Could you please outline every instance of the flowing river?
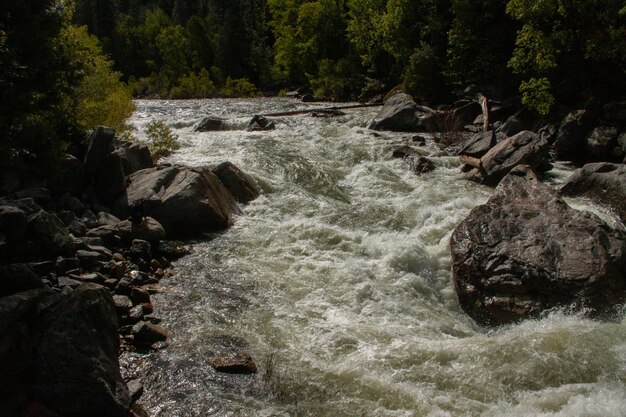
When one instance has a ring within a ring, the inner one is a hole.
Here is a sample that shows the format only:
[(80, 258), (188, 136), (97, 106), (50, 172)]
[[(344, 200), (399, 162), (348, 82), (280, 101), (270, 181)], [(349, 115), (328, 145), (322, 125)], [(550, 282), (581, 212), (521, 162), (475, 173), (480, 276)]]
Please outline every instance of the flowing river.
[[(152, 416), (494, 416), (626, 417), (626, 319), (616, 322), (591, 321), (559, 310), (539, 319), (494, 329), (480, 328), (460, 310), (452, 281), (449, 236), (474, 206), (486, 202), (493, 190), (462, 179), (456, 157), (434, 157), (438, 169), (422, 176), (412, 175), (402, 160), (391, 158), (392, 147), (411, 142), (411, 135), (384, 132), (379, 136), (365, 128), (378, 109), (354, 109), (337, 118), (316, 118), (309, 115), (276, 118), (276, 131), (247, 133), (244, 128), (252, 115), (301, 108), (307, 105), (286, 99), (139, 101), (131, 121), (140, 140), (146, 138), (142, 130), (149, 121), (162, 120), (180, 137), (181, 149), (164, 161), (195, 166), (231, 161), (253, 177), (263, 195), (245, 207), (230, 230), (194, 243), (195, 252), (175, 263), (175, 275), (162, 281), (162, 293), (153, 296), (156, 312), (170, 332), (169, 348), (145, 355), (124, 354), (125, 374), (144, 378), (145, 391), (140, 401)], [(251, 354), (259, 368), (256, 376), (217, 374), (208, 362), (217, 356), (238, 352)], [(231, 130), (197, 133), (192, 126), (207, 114), (227, 118)], [(429, 142), (420, 152), (437, 152), (437, 148)]]

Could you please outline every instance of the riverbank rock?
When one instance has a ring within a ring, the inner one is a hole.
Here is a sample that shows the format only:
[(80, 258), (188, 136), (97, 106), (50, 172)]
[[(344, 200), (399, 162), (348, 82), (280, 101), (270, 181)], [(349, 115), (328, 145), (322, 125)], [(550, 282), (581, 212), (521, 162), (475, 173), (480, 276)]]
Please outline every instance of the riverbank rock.
[(124, 174), (127, 176), (137, 171), (153, 167), (154, 163), (150, 150), (145, 144), (135, 141), (130, 141), (116, 140), (114, 143), (115, 147), (114, 154), (118, 155), (122, 163)]
[(580, 109), (569, 113), (564, 117), (556, 134), (554, 142), (552, 146), (557, 159), (579, 161), (585, 159), (584, 151), (585, 147), (585, 140), (587, 136), (591, 131), (596, 120), (595, 116), (590, 110)]
[(259, 192), (255, 186), (252, 178), (230, 162), (224, 162), (213, 169), (212, 171), (239, 203), (245, 204), (259, 197)]
[(592, 199), (602, 205), (609, 207), (615, 211), (621, 219), (622, 223), (626, 224), (626, 168), (623, 164), (619, 164), (602, 162), (587, 164), (577, 170), (566, 180), (560, 188), (560, 192), (564, 195), (569, 196), (580, 196)]
[(216, 358), (215, 358), (208, 363), (218, 372), (233, 374), (253, 374), (257, 372), (257, 368), (252, 358), (249, 354), (231, 354)]
[(116, 204), (119, 217), (124, 218), (128, 216), (128, 203), (143, 199), (146, 213), (158, 221), (163, 227), (168, 237), (182, 238), (199, 236), (204, 232), (213, 232), (226, 229), (232, 222), (232, 215), (241, 213), (235, 199), (208, 167), (194, 168), (177, 165), (173, 166), (161, 166), (136, 172), (129, 177), (130, 183), (128, 187), (126, 196)]
[(438, 116), (434, 110), (424, 106), (419, 106), (408, 94), (402, 93), (398, 93), (389, 99), (371, 122), (368, 127), (374, 130), (385, 130), (396, 131), (417, 132), (421, 131), (430, 132), (438, 131)]
[(128, 417), (131, 399), (119, 371), (118, 355), (119, 343), (115, 308), (108, 290), (96, 284), (83, 284), (70, 294), (56, 293), (47, 289), (36, 289), (0, 298), (0, 341), (3, 347), (0, 351), (0, 409), (8, 415), (31, 415), (24, 413), (35, 405), (41, 410), (47, 410), (48, 414), (34, 414), (42, 415)]
[(531, 169), (541, 171), (548, 165), (548, 154), (549, 146), (548, 141), (533, 132), (527, 131), (523, 131), (498, 143), (480, 158), (480, 167), (474, 169), (468, 173), (468, 178), (490, 185), (497, 185), (500, 180), (514, 168), (519, 165), (528, 165)]
[(485, 325), (498, 325), (538, 316), (541, 312), (555, 307), (571, 305), (588, 308), (591, 316), (609, 314), (625, 299), (626, 233), (610, 228), (594, 215), (572, 209), (549, 187), (525, 175), (520, 169), (503, 179), (495, 193), (486, 204), (474, 208), (467, 217), (453, 232), (450, 242), (453, 266), (453, 274), (460, 305), (475, 321)]

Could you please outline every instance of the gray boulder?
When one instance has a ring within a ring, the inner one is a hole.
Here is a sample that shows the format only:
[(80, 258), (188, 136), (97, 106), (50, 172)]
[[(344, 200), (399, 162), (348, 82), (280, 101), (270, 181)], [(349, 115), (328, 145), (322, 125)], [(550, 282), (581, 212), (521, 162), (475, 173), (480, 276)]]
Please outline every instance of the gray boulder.
[(488, 185), (497, 185), (500, 180), (514, 168), (519, 165), (529, 165), (534, 171), (543, 166), (547, 163), (549, 146), (547, 141), (534, 132), (527, 131), (523, 131), (511, 137), (504, 139), (493, 147), (484, 155), (480, 159), (480, 167), (473, 170), (468, 174), (468, 178), (480, 181)]
[(99, 126), (90, 134), (88, 149), (86, 153), (83, 165), (84, 165), (84, 172), (88, 179), (93, 179), (99, 170), (103, 158), (114, 150), (113, 144), (115, 133), (115, 129)]
[(114, 154), (118, 155), (122, 163), (124, 174), (127, 176), (137, 171), (144, 169), (154, 167), (154, 162), (150, 150), (145, 144), (136, 141), (132, 142), (128, 141), (116, 141)]
[(259, 192), (255, 187), (253, 179), (233, 164), (229, 162), (224, 162), (213, 169), (212, 171), (239, 203), (245, 204), (259, 197)]
[(2, 297), (20, 292), (26, 291), (39, 288), (43, 288), (42, 280), (37, 276), (27, 264), (11, 264), (9, 265), (0, 265), (0, 297)]
[(199, 132), (213, 131), (224, 130), (225, 128), (225, 120), (221, 118), (212, 116), (208, 116), (204, 118), (194, 126), (194, 131)]
[(396, 131), (417, 132), (421, 131), (430, 132), (438, 131), (438, 117), (435, 111), (427, 107), (417, 105), (413, 99), (408, 94), (402, 93), (398, 93), (389, 99), (371, 122), (368, 127), (374, 130), (385, 130)]
[(564, 182), (560, 188), (560, 192), (566, 196), (580, 196), (592, 199), (600, 204), (613, 209), (618, 215), (623, 223), (626, 224), (626, 168), (623, 164), (619, 164), (602, 162), (587, 164), (577, 170)]
[(612, 161), (612, 156), (611, 152), (617, 144), (618, 129), (614, 127), (604, 126), (594, 128), (586, 139), (586, 146), (591, 160), (600, 161)]
[(31, 390), (34, 396), (50, 409), (62, 415), (94, 415), (112, 417), (125, 417), (129, 414), (130, 398), (126, 385), (120, 375), (118, 358), (119, 342), (115, 306), (108, 290), (96, 284), (84, 284), (70, 294), (46, 309), (39, 317), (34, 329), (34, 369)]
[(626, 233), (612, 229), (594, 215), (572, 209), (550, 188), (535, 180), (512, 174), (502, 180), (495, 193), (486, 204), (474, 208), (463, 222), (454, 230), (450, 241), (455, 285), (461, 307), (474, 319), (483, 325), (498, 325), (538, 316), (545, 310), (561, 306), (575, 305), (589, 309), (591, 317), (614, 313), (613, 309), (625, 301)]
[(596, 118), (594, 114), (589, 110), (582, 109), (571, 112), (563, 119), (559, 128), (552, 146), (558, 160), (570, 160), (577, 161), (586, 160), (585, 149), (585, 139), (592, 129)]
[(466, 103), (459, 107), (454, 109), (453, 113), (454, 117), (458, 120), (460, 125), (468, 125), (473, 124), (477, 117), (482, 114), (482, 107), (477, 101), (471, 101)]
[[(118, 210), (122, 211), (127, 210), (127, 203), (143, 199), (146, 213), (162, 224), (168, 237), (188, 237), (197, 236), (204, 232), (213, 232), (226, 229), (232, 222), (232, 215), (241, 214), (235, 199), (208, 167), (194, 168), (179, 166), (159, 166), (154, 168), (139, 171), (131, 175), (126, 197), (118, 203)], [(120, 213), (120, 217), (126, 218), (128, 213), (124, 214)]]
[(461, 149), (458, 153), (458, 155), (466, 155), (478, 158), (482, 157), (486, 153), (499, 142), (505, 139), (506, 135), (503, 133), (497, 133), (493, 131), (481, 132), (473, 135), (461, 145)]
[(94, 182), (94, 186), (95, 192), (100, 202), (105, 204), (109, 204), (122, 194), (126, 187), (125, 173), (120, 156), (114, 153), (110, 153), (102, 157)]
[(246, 130), (250, 132), (255, 131), (267, 131), (275, 129), (275, 122), (271, 121), (265, 117), (260, 115), (254, 115), (247, 127)]

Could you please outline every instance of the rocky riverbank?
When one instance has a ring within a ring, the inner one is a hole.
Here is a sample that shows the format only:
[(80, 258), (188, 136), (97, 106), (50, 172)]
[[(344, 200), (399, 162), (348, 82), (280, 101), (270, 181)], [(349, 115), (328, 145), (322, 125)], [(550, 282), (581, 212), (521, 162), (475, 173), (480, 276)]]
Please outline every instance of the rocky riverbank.
[[(0, 198), (0, 381), (0, 416), (117, 416), (142, 415), (142, 410), (134, 405), (142, 390), (141, 380), (124, 381), (120, 373), (118, 356), (121, 350), (150, 350), (166, 347), (168, 331), (153, 314), (151, 295), (159, 291), (159, 280), (170, 273), (171, 261), (189, 253), (191, 247), (170, 238), (187, 239), (226, 229), (240, 212), (239, 205), (255, 199), (259, 195), (251, 179), (229, 162), (215, 167), (154, 166), (149, 150), (142, 144), (116, 141), (113, 130), (98, 127), (91, 135), (83, 159), (67, 155), (62, 166), (36, 188), (19, 189)], [(140, 200), (143, 206), (141, 213), (130, 213)]]
[[(486, 204), (476, 207), (453, 233), (450, 242), (453, 265), (453, 276), (460, 305), (476, 321), (485, 325), (499, 325), (537, 316), (550, 309), (565, 307), (596, 317), (620, 317), (621, 308), (626, 300), (626, 231), (625, 227), (626, 170), (624, 163), (626, 152), (626, 103), (611, 103), (603, 105), (592, 99), (582, 108), (548, 119), (532, 115), (511, 99), (490, 101), (480, 94), (476, 100), (469, 98), (436, 110), (419, 105), (408, 95), (401, 93), (391, 98), (370, 124), (370, 129), (431, 133), (446, 154), (457, 155), (466, 179), (498, 188)], [(433, 160), (413, 146), (404, 146), (393, 151), (394, 156), (401, 157), (416, 174), (426, 174), (437, 167)], [(570, 208), (563, 200), (564, 196), (589, 198), (612, 213), (617, 219), (613, 228), (595, 215)], [(556, 161), (581, 166), (556, 190), (543, 183)], [(419, 135), (412, 137), (412, 143), (421, 144), (425, 139)]]

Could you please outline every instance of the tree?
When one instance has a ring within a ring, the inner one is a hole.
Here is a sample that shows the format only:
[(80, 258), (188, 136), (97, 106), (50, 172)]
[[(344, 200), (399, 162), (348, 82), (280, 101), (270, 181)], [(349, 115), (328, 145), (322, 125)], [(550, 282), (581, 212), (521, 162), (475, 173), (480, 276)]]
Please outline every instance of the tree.
[(539, 2), (528, 0), (509, 0), (506, 11), (523, 25), (517, 36), (515, 47), (509, 65), (514, 71), (525, 79), (520, 86), (523, 97), (523, 102), (541, 113), (547, 113), (556, 98), (565, 103), (573, 103), (589, 94), (604, 98), (620, 98), (626, 89), (626, 28), (623, 10), (624, 0), (543, 0)]

